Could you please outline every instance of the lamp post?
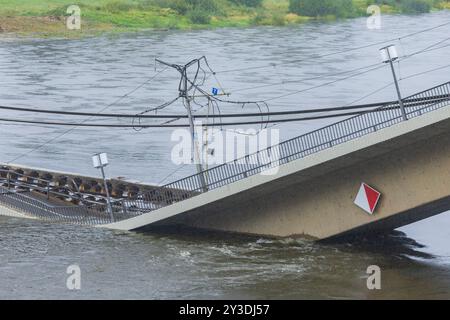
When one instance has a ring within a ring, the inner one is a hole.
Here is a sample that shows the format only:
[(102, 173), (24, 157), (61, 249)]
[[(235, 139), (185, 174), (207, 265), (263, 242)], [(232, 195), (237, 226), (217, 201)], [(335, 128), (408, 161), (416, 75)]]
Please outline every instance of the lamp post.
[(104, 169), (108, 164), (108, 160), (107, 155), (106, 153), (100, 153), (92, 156), (93, 164), (94, 168), (100, 169), (101, 171), (107, 198), (107, 210), (111, 218), (111, 221), (114, 222), (114, 218), (111, 200), (108, 187)]
[(380, 49), (380, 53), (382, 58), (383, 63), (390, 63), (391, 68), (395, 84), (398, 97), (399, 104), (402, 114), (403, 120), (406, 121), (408, 120), (404, 105), (402, 99), (400, 89), (396, 75), (393, 63), (393, 61), (396, 61), (399, 57), (397, 53), (396, 47), (394, 45), (390, 45), (388, 46)]

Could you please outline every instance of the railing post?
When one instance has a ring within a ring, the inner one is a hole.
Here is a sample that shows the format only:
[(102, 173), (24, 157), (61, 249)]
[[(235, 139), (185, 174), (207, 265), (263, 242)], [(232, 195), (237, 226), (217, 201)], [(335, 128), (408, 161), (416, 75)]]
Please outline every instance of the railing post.
[(128, 215), (127, 208), (125, 204), (125, 201), (122, 201), (122, 209), (125, 216), (126, 217)]

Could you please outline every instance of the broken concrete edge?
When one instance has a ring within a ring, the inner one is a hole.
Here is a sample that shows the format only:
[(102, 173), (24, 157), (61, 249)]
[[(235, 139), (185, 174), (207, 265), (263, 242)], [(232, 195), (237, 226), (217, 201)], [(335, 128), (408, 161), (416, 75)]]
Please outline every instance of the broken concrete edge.
[(401, 136), (444, 121), (450, 118), (450, 104), (441, 108), (411, 119), (374, 132), (318, 152), (297, 160), (281, 165), (277, 174), (271, 176), (267, 176), (259, 174), (195, 196), (186, 200), (172, 204), (157, 210), (129, 219), (114, 223), (100, 226), (100, 227), (121, 230), (135, 230), (154, 223), (159, 222), (184, 213), (200, 208), (209, 204), (275, 181), (301, 171), (306, 170), (365, 149), (377, 144), (391, 140)]

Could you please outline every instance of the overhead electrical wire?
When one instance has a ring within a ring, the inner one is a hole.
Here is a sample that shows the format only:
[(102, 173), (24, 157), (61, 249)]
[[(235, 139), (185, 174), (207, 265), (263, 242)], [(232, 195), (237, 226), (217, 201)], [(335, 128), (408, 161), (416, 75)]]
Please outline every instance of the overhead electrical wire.
[[(79, 126), (76, 124), (74, 124), (73, 127), (49, 139), (35, 147), (15, 157), (5, 163), (10, 163), (22, 158), (27, 155), (36, 151), (51, 143), (75, 130)], [(125, 98), (129, 96), (138, 90), (158, 77), (162, 73), (168, 68), (161, 70), (157, 72), (151, 77), (141, 84), (132, 90), (128, 92), (104, 107), (97, 113), (100, 114), (104, 111), (123, 100)], [(89, 118), (80, 123), (82, 124), (90, 120)]]
[[(203, 114), (194, 116), (197, 118), (240, 118), (260, 116), (274, 116), (291, 115), (338, 111), (362, 109), (372, 108), (377, 106), (395, 103), (397, 101), (385, 101), (385, 102), (356, 105), (347, 105), (338, 107), (320, 108), (315, 109), (315, 108), (298, 110), (271, 112), (249, 113), (236, 114), (206, 115)], [(23, 112), (40, 113), (48, 114), (65, 115), (90, 116), (112, 118), (133, 118), (137, 115), (131, 114), (100, 114), (94, 113), (72, 112), (38, 109), (34, 109), (15, 107), (8, 107), (0, 106), (0, 109), (11, 110)], [(173, 119), (175, 120), (188, 118), (188, 115), (180, 114), (168, 114), (166, 115), (142, 115), (141, 118), (146, 119)], [(383, 86), (382, 90), (388, 86), (392, 85), (392, 82), (387, 85)], [(438, 67), (440, 68), (432, 69), (432, 71), (442, 69), (442, 67)], [(400, 78), (403, 79), (407, 79), (410, 77)], [(364, 96), (365, 99), (368, 96)]]
[[(393, 83), (395, 82), (391, 82), (387, 84), (386, 84), (379, 88), (363, 96), (358, 98), (347, 104), (342, 106), (342, 107), (351, 106), (358, 102), (363, 100), (387, 88), (395, 84)], [(235, 130), (231, 130), (227, 129), (227, 131), (233, 131), (234, 133), (251, 136), (254, 136), (259, 134), (259, 132), (250, 134), (246, 133), (243, 133)], [(270, 126), (270, 128), (272, 128), (278, 125), (279, 125), (279, 123), (275, 123)]]
[[(292, 92), (281, 95), (264, 100), (266, 102), (267, 102), (279, 99), (308, 91), (315, 89), (342, 81), (364, 74), (383, 68), (385, 65), (383, 65), (367, 70), (342, 78), (337, 79), (332, 81), (315, 86)], [(407, 59), (422, 53), (434, 50), (432, 48), (439, 44), (440, 44), (450, 39), (449, 37), (445, 39), (433, 44), (423, 49), (417, 51), (413, 53), (398, 60), (399, 61), (403, 61)], [(445, 47), (447, 46), (442, 46)]]
[[(76, 112), (42, 109), (24, 108), (18, 107), (0, 106), (0, 110), (8, 110), (62, 115), (85, 116), (99, 117), (116, 118), (143, 118), (166, 119), (176, 118), (179, 119), (189, 117), (186, 115), (144, 115), (147, 113), (161, 110), (177, 101), (181, 97), (177, 97), (170, 101), (144, 111), (138, 114), (126, 114), (108, 113), (108, 114), (97, 112), (98, 113)], [(353, 74), (347, 77), (338, 79), (302, 90), (288, 93), (290, 95), (310, 90), (324, 86), (372, 71), (382, 67), (379, 63), (337, 73), (302, 79), (298, 81), (294, 80), (287, 81), (280, 83), (263, 85), (255, 88), (260, 88), (268, 86), (285, 84), (318, 79), (328, 76), (330, 77), (345, 74), (375, 66), (380, 66), (377, 68), (373, 68), (360, 73)], [(432, 49), (430, 49), (450, 39), (450, 37), (445, 39), (406, 56), (399, 60), (403, 60), (409, 58), (418, 54), (447, 47), (450, 45), (447, 45)], [(233, 114), (211, 115), (207, 116), (203, 115), (196, 115), (195, 118), (202, 118), (209, 117), (213, 118), (224, 117), (238, 117), (255, 116), (260, 114), (253, 113), (251, 114)], [(340, 108), (332, 108), (320, 110), (303, 110), (292, 112), (292, 114), (301, 113), (335, 111), (340, 109), (345, 110), (348, 108), (344, 106)], [(246, 104), (259, 102), (263, 101), (231, 101), (215, 98), (217, 100), (223, 102), (232, 102), (240, 104)], [(122, 99), (136, 91), (148, 83), (148, 80), (121, 98)], [(196, 89), (204, 83), (204, 79), (200, 85), (195, 85)], [(204, 91), (201, 92), (205, 95), (210, 95)], [(264, 101), (274, 100), (276, 98), (271, 98)], [(266, 113), (263, 115), (271, 115), (271, 113)], [(212, 70), (208, 63), (208, 68)], [(205, 106), (200, 106), (199, 110)], [(363, 104), (361, 108), (366, 107)], [(240, 89), (233, 92), (241, 91)], [(253, 88), (247, 88), (248, 90)], [(272, 114), (276, 115), (277, 113)]]
[(374, 71), (385, 67), (387, 65), (379, 65), (379, 66), (354, 74), (328, 82), (324, 83), (314, 86), (299, 90), (292, 92), (287, 93), (277, 96), (270, 98), (264, 100), (264, 102), (268, 102), (276, 100), (290, 96), (309, 91), (315, 89), (323, 87), (342, 81)]
[[(364, 74), (383, 68), (385, 64), (380, 65), (379, 63), (375, 64), (357, 68), (354, 71), (365, 69), (369, 67), (376, 66), (376, 67), (363, 71), (341, 78), (314, 86), (281, 95), (263, 100), (250, 102), (240, 101), (234, 101), (222, 99), (213, 96), (211, 97), (217, 101), (228, 103), (244, 104), (253, 103), (259, 103), (261, 104), (280, 99), (286, 97), (309, 91), (315, 89), (319, 88), (342, 81)], [(445, 39), (437, 42), (423, 49), (417, 51), (411, 54), (398, 60), (400, 61), (404, 60), (416, 55), (433, 50), (432, 48), (448, 40), (449, 38)], [(206, 95), (209, 94), (199, 88), (199, 91)], [(343, 72), (345, 74), (353, 71)], [(326, 75), (322, 76), (325, 77)]]
[[(217, 98), (219, 97), (209, 95), (209, 94), (200, 88), (192, 81), (188, 80), (191, 86), (191, 88), (194, 87), (211, 100), (208, 101), (213, 101), (218, 102), (217, 101), (225, 103), (242, 104), (242, 108), (247, 104), (251, 103), (255, 104), (260, 110), (259, 116), (263, 116), (259, 104), (263, 104), (269, 109), (267, 102), (288, 96), (311, 90), (320, 87), (324, 86), (341, 81), (363, 74), (376, 70), (383, 67), (385, 65), (381, 65), (380, 67), (373, 68), (359, 73), (353, 74), (347, 77), (339, 79), (326, 83), (316, 86), (293, 92), (276, 97), (260, 101), (247, 102), (239, 101), (234, 101), (223, 99)], [(419, 54), (426, 51), (431, 48), (447, 40), (440, 41), (429, 46), (415, 53), (414, 55)], [(202, 57), (205, 61), (209, 68), (209, 66), (206, 57)], [(265, 121), (266, 126), (271, 122)], [(368, 67), (361, 67), (357, 69), (363, 69)], [(409, 58), (408, 56), (403, 59)]]
[[(373, 110), (363, 111), (342, 113), (300, 118), (283, 119), (279, 119), (263, 121), (230, 122), (217, 124), (217, 126), (246, 125), (266, 123), (275, 123), (292, 122), (312, 120), (340, 117), (361, 114), (367, 112), (372, 112)], [(65, 126), (95, 127), (124, 128), (131, 128), (136, 125), (110, 124), (90, 124), (85, 122), (81, 123), (54, 122), (48, 121), (39, 121), (18, 119), (0, 118), (1, 123), (2, 122), (23, 123), (44, 125)], [(190, 125), (177, 124), (161, 125), (158, 124), (154, 125), (139, 125), (143, 128), (180, 128), (187, 127)], [(404, 77), (403, 80), (419, 76), (428, 73), (444, 69), (450, 67), (450, 63), (449, 65), (442, 66)], [(287, 112), (281, 112), (277, 115), (284, 115), (288, 112), (290, 114), (297, 111), (287, 111)], [(315, 112), (324, 112), (324, 109), (331, 109), (330, 108), (315, 109)], [(205, 126), (213, 126), (216, 124), (208, 124)], [(385, 102), (383, 105), (389, 104), (389, 102)], [(353, 106), (348, 106), (349, 110)], [(374, 106), (377, 104), (372, 104), (370, 105)]]
[[(399, 107), (395, 105), (389, 108), (383, 109), (379, 109), (385, 106), (380, 104), (378, 108), (369, 110), (334, 114), (329, 114), (316, 116), (297, 118), (279, 119), (275, 119), (263, 121), (228, 122), (216, 124), (204, 124), (203, 126), (209, 127), (216, 126), (225, 126), (248, 125), (272, 123), (280, 123), (304, 121), (332, 118), (337, 118), (354, 115), (357, 115), (374, 112), (383, 112), (392, 109), (398, 109)], [(81, 123), (78, 124), (74, 123), (61, 122), (41, 121), (0, 118), (0, 121), (7, 122), (33, 124), (45, 125), (62, 126), (73, 126), (77, 125), (80, 127), (96, 127), (119, 128), (131, 128), (136, 125), (110, 124), (103, 124)], [(163, 125), (158, 124), (154, 125), (139, 125), (143, 128), (185, 128), (189, 127), (189, 124), (173, 124)], [(448, 100), (448, 97), (443, 97), (435, 101), (441, 101)], [(416, 75), (412, 75), (406, 78), (410, 78)]]
[[(385, 102), (380, 104), (371, 104), (339, 107), (335, 108), (328, 108), (314, 109), (291, 111), (280, 112), (262, 113), (263, 116), (271, 116), (290, 115), (310, 113), (325, 112), (344, 110), (348, 110), (365, 108), (389, 104), (390, 102)], [(37, 124), (54, 125), (75, 126), (77, 125), (87, 127), (120, 127), (124, 128), (133, 127), (133, 125), (113, 124), (97, 124), (75, 123), (52, 122), (46, 121), (36, 121), (17, 119), (0, 118), (0, 121), (6, 122), (27, 123)], [(418, 73), (407, 76), (401, 79), (403, 80), (450, 67), (450, 65), (445, 65)], [(184, 127), (184, 125), (140, 125), (140, 127), (149, 127), (147, 128), (156, 127)], [(350, 113), (345, 113), (335, 114), (328, 116), (323, 117), (338, 117), (342, 115), (356, 114), (362, 112), (354, 112)], [(239, 115), (239, 117), (252, 117), (261, 115), (261, 113), (254, 113), (250, 114)], [(251, 122), (238, 122), (238, 124), (260, 124), (262, 121), (253, 121)], [(298, 118), (293, 121), (316, 119), (318, 117), (310, 117), (308, 118)], [(234, 114), (224, 114), (220, 117), (238, 117)], [(269, 121), (272, 122), (287, 122), (288, 119), (281, 119)], [(177, 117), (183, 118), (187, 117), (184, 115), (177, 115)], [(124, 117), (130, 117), (134, 115), (120, 115)], [(109, 113), (108, 117), (116, 116)], [(229, 125), (224, 123), (223, 123), (220, 125)], [(34, 108), (32, 111), (36, 111)], [(210, 115), (211, 118), (214, 115)]]
[[(332, 56), (346, 53), (384, 44), (390, 42), (404, 39), (412, 37), (416, 35), (431, 31), (445, 26), (450, 25), (450, 21), (442, 24), (425, 29), (398, 37), (385, 40), (368, 44), (365, 45), (338, 51), (316, 56), (315, 59), (317, 59)], [(252, 67), (240, 68), (225, 70), (218, 71), (215, 73), (225, 73), (245, 71), (258, 69), (271, 68), (283, 65), (287, 65), (302, 62), (303, 60), (296, 59), (296, 60), (289, 61), (280, 63), (273, 63), (266, 65)]]
[(360, 67), (353, 69), (330, 74), (325, 74), (323, 75), (306, 78), (302, 78), (297, 80), (288, 80), (280, 82), (249, 87), (233, 90), (233, 93), (258, 89), (275, 86), (288, 84), (293, 83), (300, 83), (315, 80), (322, 79), (328, 77), (332, 77), (341, 75), (354, 72), (365, 69), (373, 67), (377, 65), (379, 65), (379, 63), (375, 63), (377, 64), (371, 64), (366, 66)]
[[(365, 113), (366, 111), (352, 112), (336, 114), (331, 114), (313, 117), (295, 118), (273, 120), (257, 121), (231, 122), (212, 124), (203, 124), (204, 127), (223, 126), (249, 125), (271, 123), (296, 122), (305, 120), (313, 120), (340, 117)], [(27, 120), (21, 119), (16, 119), (0, 118), (0, 122), (8, 122), (30, 124), (58, 126), (72, 126), (87, 127), (110, 128), (133, 128), (137, 126), (134, 124), (130, 125), (118, 124), (103, 124), (81, 123), (60, 122)], [(137, 127), (144, 128), (189, 128), (189, 124), (168, 124), (164, 125), (158, 124), (141, 124)]]
[[(204, 94), (211, 101), (240, 104), (244, 106), (251, 103), (256, 104), (260, 111), (257, 115), (262, 115), (261, 107), (258, 103), (263, 104), (269, 109), (267, 102), (318, 88), (351, 78), (382, 68), (383, 66), (377, 67), (342, 78), (316, 86), (288, 93), (275, 97), (260, 101), (235, 101), (223, 99), (210, 95), (196, 85), (199, 69), (195, 75), (194, 82), (189, 81), (191, 88), (195, 87), (200, 92)], [(318, 58), (330, 56), (366, 48), (391, 41), (399, 40), (436, 29), (450, 24), (449, 22), (440, 25), (408, 34), (398, 38), (395, 38), (341, 51), (330, 53), (316, 57)], [(21, 158), (26, 155), (37, 150), (63, 136), (80, 126), (94, 126), (91, 124), (87, 124), (88, 119), (80, 123), (61, 123), (60, 125), (69, 125), (74, 127), (34, 148), (27, 152), (22, 154), (10, 161), (11, 162)], [(116, 101), (99, 111), (98, 114), (92, 114), (91, 117), (96, 117), (112, 105), (117, 103), (124, 98), (130, 95), (148, 83), (165, 70), (159, 72), (153, 77), (120, 98)], [(449, 39), (445, 39), (414, 54), (407, 56), (410, 57), (420, 53), (440, 49), (449, 46), (445, 45), (437, 48), (432, 48), (444, 42)], [(175, 102), (177, 98), (158, 107), (147, 110), (140, 115), (142, 116), (147, 112), (157, 111), (162, 109)], [(264, 66), (252, 67), (241, 69), (219, 71), (221, 73), (226, 72), (239, 71), (263, 68)], [(206, 64), (210, 72), (219, 84), (222, 91), (224, 91), (216, 76), (217, 72), (212, 71), (205, 57)], [(31, 125), (31, 121), (18, 119), (10, 119), (2, 118), (0, 121), (14, 122), (14, 120), (18, 120), (17, 123), (25, 123), (22, 121), (28, 121)], [(445, 66), (419, 73), (419, 75), (449, 67)], [(285, 62), (277, 64), (273, 64), (264, 67), (270, 67), (297, 62), (298, 61)], [(290, 121), (299, 121), (305, 118), (299, 119), (280, 119), (285, 122)], [(263, 123), (269, 123), (278, 122), (281, 120), (268, 120)], [(217, 125), (231, 125), (234, 123), (224, 123), (222, 122)], [(262, 122), (253, 121), (253, 123), (247, 122), (237, 124), (242, 124), (246, 123), (250, 124)], [(411, 75), (402, 79), (408, 79), (417, 75)], [(151, 125), (153, 127), (161, 127), (161, 125)], [(94, 125), (97, 126), (111, 126), (109, 124), (105, 125)], [(370, 66), (357, 68), (361, 70)], [(217, 104), (217, 109), (220, 114), (220, 108)], [(120, 127), (120, 125), (111, 125), (115, 127)], [(34, 121), (35, 124), (39, 124), (39, 121)], [(344, 74), (352, 72), (347, 70)], [(345, 116), (344, 114), (334, 116)], [(312, 119), (317, 117), (308, 117)], [(174, 127), (179, 125), (170, 125)], [(332, 117), (334, 115), (326, 115)], [(270, 112), (265, 113), (270, 115)], [(45, 121), (40, 122), (45, 124)], [(134, 127), (134, 124), (129, 126)], [(220, 115), (219, 118), (223, 117)]]
[(425, 48), (412, 53), (413, 54), (406, 55), (403, 59), (403, 60), (417, 55), (423, 53), (432, 51), (443, 48), (449, 46), (447, 45), (441, 47), (435, 48), (434, 47), (447, 41), (450, 40), (450, 37), (448, 37), (444, 39), (430, 45)]
[[(335, 73), (330, 73), (312, 77), (282, 81), (274, 83), (260, 85), (251, 87), (241, 88), (233, 91), (233, 93), (244, 91), (248, 91), (258, 89), (272, 87), (294, 83), (301, 83), (309, 81), (314, 80), (342, 75), (373, 67), (381, 64), (378, 63), (372, 64), (356, 68), (351, 70), (343, 71)], [(446, 41), (450, 40), (450, 37), (432, 44), (423, 49), (417, 51), (411, 54), (406, 55), (397, 61), (399, 62), (415, 56), (420, 54), (445, 48), (450, 46), (450, 44), (443, 46), (435, 48), (434, 47)]]
[[(171, 64), (160, 60), (156, 60), (160, 63), (173, 68), (179, 71), (181, 75), (179, 87), (179, 93), (180, 97), (183, 97), (183, 104), (186, 109), (190, 109), (189, 105), (191, 101), (200, 108), (196, 109), (199, 110), (207, 106), (213, 108), (213, 113), (217, 109), (219, 119), (222, 113), (218, 102), (230, 105), (238, 105), (243, 108), (248, 105), (253, 105), (257, 107), (262, 114), (262, 107), (265, 107), (269, 113), (270, 111), (268, 104), (263, 101), (235, 101), (227, 99), (220, 99), (214, 94), (210, 94), (201, 88), (204, 84), (206, 80), (206, 73), (202, 67), (202, 62), (204, 62), (209, 70), (213, 71), (208, 62), (207, 57), (203, 56), (188, 62), (185, 66), (181, 65)], [(187, 74), (188, 68), (195, 65), (197, 66), (193, 80), (189, 79)], [(202, 104), (196, 100), (198, 91), (202, 95), (199, 97), (206, 98), (206, 102)], [(199, 83), (197, 82), (200, 71), (204, 73), (203, 80)], [(193, 90), (192, 96), (187, 94), (190, 90)], [(136, 116), (140, 117), (142, 113)], [(218, 86), (222, 86), (219, 82)]]
[(417, 73), (404, 77), (398, 80), (404, 80), (419, 76), (425, 74), (432, 72), (441, 70), (445, 69), (450, 68), (450, 64), (448, 65), (442, 66), (432, 69), (427, 70), (422, 72)]
[[(381, 109), (377, 108), (375, 109), (362, 111), (350, 112), (335, 114), (329, 114), (316, 116), (297, 118), (277, 119), (273, 119), (262, 121), (224, 122), (226, 123), (211, 124), (207, 123), (202, 125), (203, 127), (224, 126), (251, 125), (259, 124), (278, 123), (294, 122), (316, 120), (320, 119), (337, 118), (348, 116), (357, 115), (374, 112), (383, 112), (389, 109)], [(59, 126), (68, 126), (91, 127), (114, 128), (132, 128), (136, 125), (110, 124), (102, 124), (80, 123), (81, 124), (62, 122), (40, 121), (17, 119), (0, 118), (0, 121), (5, 122), (33, 124)], [(190, 124), (175, 124), (159, 125), (161, 124), (149, 125), (143, 124), (138, 127), (145, 128), (188, 128)], [(390, 107), (390, 109), (399, 109), (398, 105), (393, 107)], [(446, 100), (445, 98), (438, 101)]]

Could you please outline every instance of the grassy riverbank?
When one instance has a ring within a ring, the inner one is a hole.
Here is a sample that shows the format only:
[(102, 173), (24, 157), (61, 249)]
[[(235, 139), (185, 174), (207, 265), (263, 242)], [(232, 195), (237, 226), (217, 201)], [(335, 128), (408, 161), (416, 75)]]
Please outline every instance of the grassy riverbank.
[[(418, 9), (427, 11), (438, 9), (450, 8), (450, 1), (428, 0), (403, 0), (403, 4), (395, 0), (339, 0), (345, 5), (337, 5), (335, 0), (315, 0), (308, 5), (308, 0), (44, 0), (3, 0), (0, 9), (0, 33), (8, 33), (28, 35), (35, 34), (42, 36), (80, 36), (88, 34), (117, 31), (133, 31), (143, 29), (188, 29), (226, 27), (244, 27), (258, 25), (281, 25), (301, 23), (313, 19), (329, 19), (357, 17), (366, 15), (366, 11), (369, 4), (376, 3), (380, 4), (383, 13), (400, 13), (411, 9), (406, 4), (420, 5), (426, 3), (429, 7)], [(67, 8), (72, 4), (76, 4), (81, 8), (82, 30), (67, 30), (66, 25)], [(323, 10), (318, 3), (329, 9), (330, 6), (327, 1), (331, 1), (336, 10)]]

